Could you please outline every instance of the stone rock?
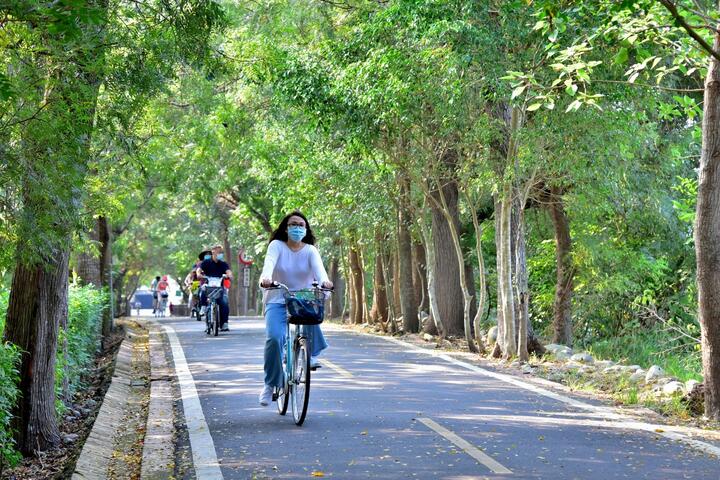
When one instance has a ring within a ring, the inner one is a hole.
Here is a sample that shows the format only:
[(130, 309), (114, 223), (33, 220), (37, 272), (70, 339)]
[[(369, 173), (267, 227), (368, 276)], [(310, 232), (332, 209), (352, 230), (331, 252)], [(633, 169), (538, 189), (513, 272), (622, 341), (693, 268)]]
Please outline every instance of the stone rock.
[(685, 390), (689, 396), (690, 395), (694, 393), (693, 392), (699, 388), (700, 388), (701, 382), (696, 381), (698, 380), (690, 379), (692, 380), (688, 380), (685, 384)]
[(498, 331), (498, 326), (494, 326), (489, 329), (487, 336), (487, 343), (492, 344), (496, 343), (497, 339)]
[(97, 405), (97, 401), (91, 398), (86, 401), (86, 405), (91, 408), (95, 407)]
[(660, 367), (656, 365), (652, 365), (648, 370), (645, 377), (645, 383), (651, 383), (657, 380), (665, 374), (664, 370)]
[(63, 436), (63, 442), (67, 444), (69, 443), (73, 443), (78, 440), (79, 436), (78, 434), (67, 434)]
[(554, 351), (553, 355), (557, 360), (561, 360), (561, 361), (565, 360), (569, 360), (571, 358), (571, 354), (566, 351), (562, 350), (559, 350), (555, 352)]
[(577, 353), (571, 356), (571, 360), (577, 362), (586, 364), (590, 364), (594, 362), (594, 359), (589, 353), (583, 352), (579, 353)]
[(623, 366), (623, 371), (628, 372), (634, 372), (642, 368), (641, 367), (640, 365), (631, 365), (629, 366)]
[(606, 368), (611, 367), (615, 365), (615, 363), (609, 360), (598, 360), (600, 361), (595, 361), (594, 364), (600, 368)]
[(587, 365), (583, 365), (578, 369), (578, 373), (583, 374), (590, 374), (595, 372), (595, 368), (593, 366)]
[(521, 365), (522, 364), (518, 361), (516, 360), (510, 363), (511, 368), (512, 367), (520, 367)]
[(679, 393), (684, 393), (685, 389), (684, 384), (678, 381), (671, 381), (663, 386), (663, 394), (668, 395), (673, 395)]
[(646, 372), (646, 371), (642, 369), (639, 369), (633, 373), (629, 378), (629, 381), (634, 382), (639, 382), (645, 378)]
[(572, 355), (572, 349), (569, 347), (565, 345), (557, 344), (549, 344), (545, 346), (546, 351), (551, 352), (549, 353), (555, 354), (559, 351), (565, 351), (568, 355)]
[(434, 339), (433, 335), (426, 333), (424, 334), (423, 335), (423, 339), (426, 341), (432, 341)]
[(68, 415), (64, 417), (64, 418), (66, 422), (72, 422), (76, 420), (77, 418), (77, 417), (70, 415)]

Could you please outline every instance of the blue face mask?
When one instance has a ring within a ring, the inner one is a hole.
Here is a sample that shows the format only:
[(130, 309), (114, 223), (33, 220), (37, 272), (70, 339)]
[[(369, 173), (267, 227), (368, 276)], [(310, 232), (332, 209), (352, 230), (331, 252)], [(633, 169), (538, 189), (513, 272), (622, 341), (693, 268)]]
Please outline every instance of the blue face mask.
[(221, 261), (224, 259), (224, 254), (222, 253), (218, 253), (217, 255), (217, 259)]
[(210, 260), (212, 258), (211, 255), (207, 254), (209, 255), (205, 255), (204, 258), (204, 260)]
[(289, 238), (296, 242), (300, 242), (306, 235), (306, 228), (298, 226), (290, 226), (288, 229), (288, 234)]

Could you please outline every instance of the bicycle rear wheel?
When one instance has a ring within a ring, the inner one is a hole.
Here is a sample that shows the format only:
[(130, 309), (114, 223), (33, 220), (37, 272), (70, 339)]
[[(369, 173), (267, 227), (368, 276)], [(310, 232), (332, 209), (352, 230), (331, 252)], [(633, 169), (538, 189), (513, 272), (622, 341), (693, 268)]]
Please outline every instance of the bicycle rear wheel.
[(205, 315), (206, 323), (206, 328), (205, 333), (209, 335), (212, 333), (214, 320), (213, 315), (212, 309), (208, 307), (207, 307)]
[(214, 303), (212, 308), (213, 312), (214, 323), (213, 328), (213, 335), (218, 337), (219, 329), (220, 318), (219, 311), (219, 305), (216, 303)]
[(309, 400), (310, 388), (310, 355), (307, 348), (307, 340), (304, 338), (299, 338), (294, 345), (293, 366), (293, 381), (290, 387), (292, 395), (291, 401), (294, 421), (298, 426), (302, 425), (306, 417)]
[(289, 404), (290, 392), (290, 388), (287, 379), (288, 379), (287, 372), (285, 372), (285, 380), (282, 389), (282, 391), (278, 393), (277, 402), (277, 407), (279, 415), (285, 415), (287, 411)]

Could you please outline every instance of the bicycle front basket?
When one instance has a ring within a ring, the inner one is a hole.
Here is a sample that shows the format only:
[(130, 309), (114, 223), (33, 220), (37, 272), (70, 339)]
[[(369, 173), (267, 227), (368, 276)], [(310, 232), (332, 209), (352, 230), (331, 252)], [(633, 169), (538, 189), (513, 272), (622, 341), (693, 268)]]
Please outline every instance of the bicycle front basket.
[(289, 323), (299, 325), (317, 325), (323, 322), (324, 316), (324, 298), (299, 298), (295, 296), (290, 296), (286, 298), (286, 303), (289, 315)]

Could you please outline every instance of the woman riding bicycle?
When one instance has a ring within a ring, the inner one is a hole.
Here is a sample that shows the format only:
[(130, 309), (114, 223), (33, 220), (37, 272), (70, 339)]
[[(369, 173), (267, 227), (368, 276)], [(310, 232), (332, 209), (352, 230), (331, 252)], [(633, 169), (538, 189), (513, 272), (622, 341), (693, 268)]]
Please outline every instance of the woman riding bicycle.
[[(277, 282), (284, 284), (291, 290), (311, 288), (314, 281), (320, 282), (323, 288), (332, 288), (333, 284), (329, 279), (318, 251), (314, 246), (315, 238), (306, 217), (297, 210), (283, 218), (278, 227), (271, 236), (260, 279), (260, 286), (266, 288)], [(259, 399), (261, 405), (266, 406), (271, 402), (273, 387), (283, 387), (283, 372), (281, 354), (285, 340), (287, 313), (284, 296), (282, 290), (265, 290), (263, 298), (266, 326), (266, 341), (264, 353), (264, 367), (265, 377), (264, 386)], [(328, 346), (319, 325), (307, 326), (312, 337), (311, 367), (317, 366), (317, 356)]]

